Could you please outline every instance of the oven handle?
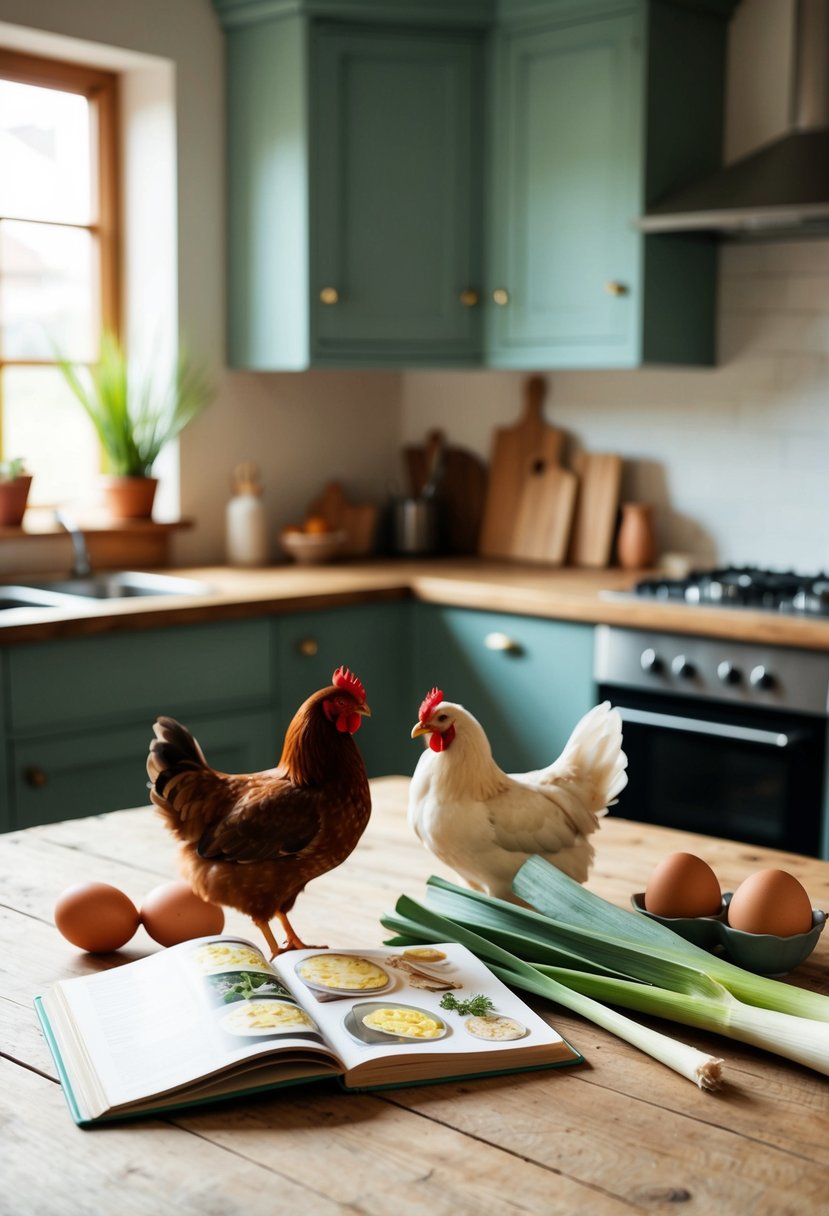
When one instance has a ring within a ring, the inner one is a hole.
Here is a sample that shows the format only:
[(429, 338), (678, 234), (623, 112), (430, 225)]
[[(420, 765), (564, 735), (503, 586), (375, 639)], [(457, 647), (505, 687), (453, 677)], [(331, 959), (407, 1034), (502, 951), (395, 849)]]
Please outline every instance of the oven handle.
[(672, 715), (624, 707), (617, 707), (623, 722), (695, 734), (707, 735), (761, 745), (785, 748), (798, 743), (804, 738), (804, 732), (796, 731), (789, 733), (770, 731)]

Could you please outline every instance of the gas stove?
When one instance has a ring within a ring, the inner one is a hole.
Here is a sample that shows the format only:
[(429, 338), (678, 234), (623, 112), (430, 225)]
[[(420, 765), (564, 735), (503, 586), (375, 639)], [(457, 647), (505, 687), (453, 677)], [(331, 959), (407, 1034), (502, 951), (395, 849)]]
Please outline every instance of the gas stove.
[(806, 575), (788, 571), (765, 570), (757, 567), (730, 566), (716, 569), (692, 571), (684, 578), (653, 577), (641, 581), (626, 595), (650, 600), (706, 606), (746, 608), (801, 615), (829, 617), (829, 574)]

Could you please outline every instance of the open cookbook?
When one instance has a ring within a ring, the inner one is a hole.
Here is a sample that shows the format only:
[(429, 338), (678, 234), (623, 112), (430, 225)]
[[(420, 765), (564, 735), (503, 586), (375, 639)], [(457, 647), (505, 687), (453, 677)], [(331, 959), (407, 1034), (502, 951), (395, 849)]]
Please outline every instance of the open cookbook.
[(288, 952), (269, 962), (259, 948), (240, 938), (224, 936), (198, 938), (111, 970), (61, 981), (34, 1002), (74, 1120), (82, 1124), (152, 1112), (335, 1076), (346, 1089), (367, 1089), (579, 1063), (583, 1057), (461, 944), (364, 950), (314, 948)]

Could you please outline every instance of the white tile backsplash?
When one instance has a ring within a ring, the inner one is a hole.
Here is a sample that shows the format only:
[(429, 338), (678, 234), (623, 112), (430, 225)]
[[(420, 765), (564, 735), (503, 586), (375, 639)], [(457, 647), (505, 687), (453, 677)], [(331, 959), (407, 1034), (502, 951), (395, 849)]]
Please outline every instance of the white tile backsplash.
[[(721, 246), (717, 367), (710, 369), (645, 369), (634, 371), (549, 373), (546, 420), (567, 429), (571, 445), (598, 451), (619, 451), (624, 458), (623, 496), (655, 502), (661, 551), (691, 551), (700, 558), (812, 570), (829, 567), (829, 239), (730, 244)], [(516, 373), (412, 373), (403, 377), (403, 440), (416, 443), (433, 426), (442, 426), (452, 441), (488, 457), (493, 427), (514, 422), (520, 416), (522, 376)]]

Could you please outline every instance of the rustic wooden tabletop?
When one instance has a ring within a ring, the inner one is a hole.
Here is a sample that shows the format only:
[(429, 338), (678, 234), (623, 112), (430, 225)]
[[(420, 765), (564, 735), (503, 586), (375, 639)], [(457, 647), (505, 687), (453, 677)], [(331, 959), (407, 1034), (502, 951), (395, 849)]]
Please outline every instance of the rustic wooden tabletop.
[[(31, 1000), (58, 979), (110, 967), (159, 948), (141, 930), (125, 950), (106, 956), (83, 955), (61, 938), (50, 919), (57, 895), (72, 882), (101, 879), (119, 886), (137, 902), (158, 882), (175, 874), (175, 851), (154, 812), (142, 808), (35, 828), (0, 837), (0, 1123), (0, 1213), (4, 1216), (118, 1213), (147, 1214), (371, 1213), (380, 1216), (464, 1216), (468, 1214), (684, 1212), (731, 1214), (829, 1213), (829, 1079), (724, 1038), (666, 1024), (660, 1027), (725, 1060), (725, 1086), (716, 1094), (704, 1093), (657, 1062), (572, 1014), (540, 1001), (533, 1004), (586, 1056), (586, 1065), (561, 1071), (512, 1075), (365, 1094), (349, 1094), (320, 1085), (158, 1118), (81, 1131), (71, 1120)], [(421, 848), (406, 824), (407, 781), (390, 777), (373, 783), (373, 820), (357, 850), (341, 868), (315, 881), (297, 903), (293, 921), (301, 935), (343, 946), (380, 946), (385, 932), (378, 921), (403, 891), (419, 898), (430, 872), (453, 877)], [(764, 865), (779, 865), (798, 875), (817, 906), (829, 909), (829, 863), (607, 818), (599, 834), (591, 888), (622, 906), (643, 887), (658, 858), (680, 848), (705, 856), (727, 890)], [(829, 937), (825, 934), (812, 957), (790, 979), (801, 985), (829, 993)], [(231, 912), (227, 929), (251, 936), (250, 923)]]

